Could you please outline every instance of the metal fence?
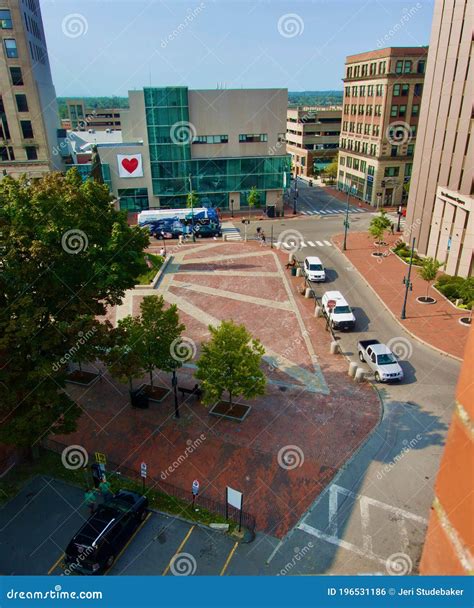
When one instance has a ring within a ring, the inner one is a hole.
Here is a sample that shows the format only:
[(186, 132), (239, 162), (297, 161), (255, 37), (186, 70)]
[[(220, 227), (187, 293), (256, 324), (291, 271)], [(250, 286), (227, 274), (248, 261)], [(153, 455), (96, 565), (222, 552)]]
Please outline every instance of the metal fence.
[[(230, 505), (226, 505), (225, 502), (219, 502), (200, 493), (195, 499), (195, 505), (200, 507), (212, 513), (239, 524), (241, 522), (244, 527), (254, 534), (256, 525), (255, 517), (246, 511), (241, 512)], [(155, 478), (147, 473), (147, 487), (168, 497), (174, 498), (190, 504), (192, 503), (192, 494), (191, 490), (187, 491), (162, 480), (161, 478)], [(136, 482), (142, 482), (142, 478), (139, 469), (133, 469), (123, 464), (117, 464), (107, 459), (107, 476), (126, 479)], [(63, 452), (68, 446), (54, 440), (48, 439), (42, 440), (42, 445), (45, 449), (59, 454)], [(94, 459), (89, 456), (89, 462), (94, 462)]]

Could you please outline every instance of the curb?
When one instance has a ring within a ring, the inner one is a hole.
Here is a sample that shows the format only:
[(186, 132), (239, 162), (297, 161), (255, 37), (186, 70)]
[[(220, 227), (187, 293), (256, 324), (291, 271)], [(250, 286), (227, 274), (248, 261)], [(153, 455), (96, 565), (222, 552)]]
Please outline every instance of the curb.
[(339, 247), (339, 244), (331, 238), (331, 241), (337, 249), (353, 267), (363, 281), (370, 289), (379, 301), (381, 302), (385, 309), (409, 335), (416, 340), (443, 355), (451, 358), (459, 362), (463, 362), (462, 358), (447, 352), (427, 342), (416, 335), (402, 324), (396, 315), (388, 308), (383, 300), (372, 286), (368, 282), (361, 272), (359, 270), (343, 252)]

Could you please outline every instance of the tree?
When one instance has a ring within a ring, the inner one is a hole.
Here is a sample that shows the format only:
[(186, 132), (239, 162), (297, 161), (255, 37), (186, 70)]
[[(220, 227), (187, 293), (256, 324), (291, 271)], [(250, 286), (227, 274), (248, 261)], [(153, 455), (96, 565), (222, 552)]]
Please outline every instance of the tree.
[(51, 173), (40, 179), (29, 180), (25, 177), (17, 180), (7, 176), (0, 181), (0, 232), (1, 236), (0, 309), (0, 412), (3, 422), (0, 426), (0, 441), (29, 447), (53, 429), (60, 434), (73, 431), (80, 411), (64, 393), (66, 374), (65, 366), (57, 363), (78, 344), (77, 319), (83, 319), (82, 331), (87, 332), (93, 325), (93, 318), (105, 314), (107, 307), (120, 303), (126, 289), (133, 287), (136, 277), (145, 270), (143, 251), (150, 238), (143, 229), (128, 226), (125, 213), (114, 211), (108, 187), (90, 180), (83, 182), (76, 169), (65, 174)]
[(209, 405), (220, 399), (225, 391), (228, 392), (230, 405), (235, 396), (243, 396), (248, 399), (265, 393), (266, 378), (260, 368), (262, 358), (265, 351), (259, 340), (253, 338), (243, 325), (237, 325), (232, 321), (223, 321), (219, 327), (208, 326), (212, 337), (208, 342), (202, 345), (202, 353), (197, 363), (196, 377), (202, 381), (202, 387), (204, 392), (203, 403)]
[(111, 347), (105, 356), (105, 360), (107, 364), (110, 374), (119, 381), (124, 383), (128, 381), (130, 394), (133, 389), (133, 379), (141, 378), (145, 372), (141, 339), (142, 337), (142, 332), (139, 319), (130, 315), (118, 321), (117, 327), (111, 332)]
[(391, 227), (391, 222), (385, 211), (381, 210), (379, 215), (374, 217), (371, 221), (369, 227), (369, 232), (375, 239), (377, 246), (380, 247), (383, 236)]
[(258, 206), (260, 200), (260, 196), (256, 186), (252, 186), (252, 187), (248, 195), (247, 200), (249, 208), (249, 219), (250, 217), (250, 210), (254, 208), (256, 206)]
[(111, 327), (110, 323), (102, 323), (89, 315), (80, 318), (70, 326), (71, 332), (75, 332), (77, 337), (76, 343), (71, 347), (70, 356), (65, 357), (66, 360), (71, 360), (78, 364), (80, 372), (82, 369), (82, 363), (89, 361), (93, 362), (101, 356), (107, 346)]
[(420, 277), (427, 282), (427, 287), (425, 299), (427, 300), (429, 296), (428, 295), (431, 284), (436, 278), (437, 274), (439, 270), (444, 264), (435, 259), (431, 257), (428, 257), (423, 259), (421, 266), (417, 269)]
[(323, 173), (324, 178), (329, 180), (334, 181), (337, 179), (338, 169), (338, 156), (336, 155), (334, 159), (324, 168)]
[(194, 191), (190, 192), (189, 192), (186, 199), (186, 203), (188, 208), (196, 208), (199, 204), (199, 198), (198, 194)]

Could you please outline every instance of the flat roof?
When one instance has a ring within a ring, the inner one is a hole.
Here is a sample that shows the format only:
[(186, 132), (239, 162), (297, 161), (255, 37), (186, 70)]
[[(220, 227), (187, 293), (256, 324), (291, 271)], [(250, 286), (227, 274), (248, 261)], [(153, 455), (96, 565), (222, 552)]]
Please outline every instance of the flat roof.
[(354, 63), (373, 59), (377, 59), (385, 57), (394, 56), (394, 57), (399, 56), (403, 57), (408, 56), (426, 56), (428, 53), (428, 46), (419, 46), (415, 47), (387, 47), (375, 50), (363, 52), (358, 54), (350, 55), (346, 57), (346, 63)]

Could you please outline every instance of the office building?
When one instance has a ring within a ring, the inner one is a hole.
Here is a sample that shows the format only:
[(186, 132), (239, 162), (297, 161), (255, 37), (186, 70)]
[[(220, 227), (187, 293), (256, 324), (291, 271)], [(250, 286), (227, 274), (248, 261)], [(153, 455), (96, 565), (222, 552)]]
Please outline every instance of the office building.
[(287, 151), (291, 156), (293, 171), (294, 175), (309, 178), (320, 171), (337, 156), (341, 126), (342, 107), (334, 106), (324, 107), (310, 106), (289, 107), (287, 111), (287, 122), (286, 137)]
[(73, 130), (81, 131), (96, 130), (121, 130), (121, 109), (115, 108), (92, 108), (86, 107), (84, 100), (78, 99), (66, 99), (69, 127)]
[(374, 206), (396, 206), (407, 203), (408, 187), (411, 176), (425, 72), (427, 47), (401, 48), (392, 47), (346, 57), (343, 108), (338, 171), (338, 189), (351, 188), (354, 195)]
[(57, 152), (57, 130), (59, 122), (55, 91), (52, 80), (40, 8), (39, 0), (8, 0), (0, 3), (0, 32), (2, 49), (0, 55), (0, 172), (17, 177), (23, 173), (31, 177), (37, 177), (51, 170), (62, 168), (62, 158)]
[(472, 2), (468, 0), (436, 0), (420, 120), (407, 213), (407, 225), (412, 226), (412, 234), (416, 239), (417, 252), (437, 259), (444, 264), (442, 270), (448, 274), (466, 277), (473, 275), (474, 217), (473, 181), (474, 177), (474, 143), (472, 135), (474, 88), (474, 62), (472, 40), (473, 23)]

